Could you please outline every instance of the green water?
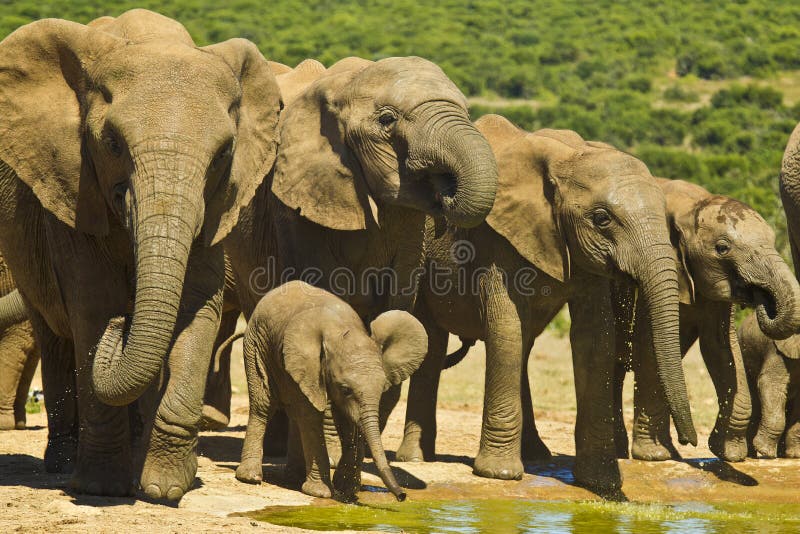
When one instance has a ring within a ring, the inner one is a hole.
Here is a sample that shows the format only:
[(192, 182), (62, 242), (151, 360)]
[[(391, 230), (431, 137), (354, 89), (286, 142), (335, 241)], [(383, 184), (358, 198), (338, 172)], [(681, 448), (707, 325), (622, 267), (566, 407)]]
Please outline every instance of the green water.
[(728, 504), (684, 503), (671, 505), (595, 502), (563, 502), (520, 500), (478, 500), (410, 501), (393, 504), (341, 504), (292, 507), (273, 507), (246, 515), (255, 519), (278, 525), (317, 530), (373, 530), (391, 532), (439, 533), (511, 533), (515, 532), (578, 533), (612, 532), (625, 533), (698, 533), (800, 532), (800, 508), (796, 505), (772, 504)]

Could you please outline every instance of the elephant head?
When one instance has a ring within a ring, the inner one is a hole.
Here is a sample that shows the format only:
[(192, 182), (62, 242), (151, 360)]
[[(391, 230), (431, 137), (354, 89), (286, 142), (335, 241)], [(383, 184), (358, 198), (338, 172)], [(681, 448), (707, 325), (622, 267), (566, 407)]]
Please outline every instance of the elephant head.
[(383, 313), (370, 324), (371, 336), (367, 335), (356, 316), (357, 325), (349, 326), (342, 323), (340, 313), (313, 308), (297, 315), (285, 333), (283, 353), (286, 371), (317, 410), (324, 411), (330, 394), (332, 402), (359, 428), (369, 448), (381, 479), (398, 500), (404, 500), (405, 494), (396, 481), (389, 466), (381, 441), (379, 423), (379, 406), (382, 393), (393, 385), (398, 385), (416, 370), (427, 353), (427, 335), (421, 324), (407, 312), (394, 310)]
[(42, 20), (20, 28), (0, 43), (0, 159), (32, 190), (42, 207), (72, 229), (99, 237), (107, 236), (112, 226), (128, 229), (135, 259), (135, 303), (129, 335), (123, 344), (114, 320), (97, 351), (92, 379), (99, 399), (118, 406), (134, 400), (159, 372), (173, 334), (191, 247), (217, 245), (237, 221), (239, 209), (248, 202), (275, 160), (280, 93), (269, 65), (253, 44), (240, 38), (198, 49), (184, 28), (176, 22), (149, 11), (132, 10), (115, 19), (104, 17), (87, 26), (61, 20)]
[(643, 162), (606, 144), (586, 142), (576, 132), (565, 130), (540, 130), (531, 134), (519, 129), (500, 116), (487, 114), (475, 123), (490, 142), (497, 158), (500, 180), (494, 207), (486, 223), (509, 241), (524, 258), (558, 281), (566, 281), (576, 269), (607, 277), (631, 279), (637, 284), (649, 316), (659, 377), (664, 387), (681, 443), (697, 443), (682, 369), (679, 336), (679, 301), (676, 256), (666, 227), (665, 196)]
[(800, 287), (790, 269), (775, 248), (775, 235), (772, 229), (757, 212), (745, 204), (729, 197), (711, 194), (700, 186), (677, 180), (660, 180), (666, 195), (668, 217), (684, 275), (683, 299), (690, 303), (698, 294), (710, 300), (734, 302), (755, 308), (759, 326), (765, 334), (776, 339), (786, 338), (800, 330)]
[(464, 96), (435, 64), (420, 58), (387, 58), (374, 63), (350, 57), (334, 65), (287, 106), (281, 128), (281, 146), (271, 191), (286, 205), (317, 224), (337, 230), (358, 230), (380, 221), (380, 208), (384, 205), (404, 206), (433, 215), (443, 215), (455, 225), (470, 227), (481, 223), (491, 208), (496, 190), (497, 170), (490, 146), (470, 121)]

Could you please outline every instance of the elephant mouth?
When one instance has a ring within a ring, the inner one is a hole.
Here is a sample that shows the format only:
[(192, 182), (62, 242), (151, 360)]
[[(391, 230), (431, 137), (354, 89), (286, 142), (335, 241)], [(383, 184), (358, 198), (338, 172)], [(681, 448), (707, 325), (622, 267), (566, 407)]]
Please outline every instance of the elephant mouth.
[(456, 209), (456, 195), (458, 183), (456, 177), (452, 173), (424, 172), (418, 172), (411, 180), (408, 187), (403, 191), (398, 199), (399, 203), (405, 204), (419, 209), (432, 216), (447, 216)]
[(434, 210), (441, 214), (446, 214), (455, 208), (455, 199), (457, 188), (457, 181), (455, 176), (449, 173), (431, 175), (430, 182), (434, 193), (433, 197), (434, 201), (433, 206)]
[(753, 284), (737, 283), (732, 286), (732, 292), (733, 298), (736, 303), (746, 307), (754, 308), (759, 312), (765, 314), (770, 320), (774, 320), (777, 316), (777, 304), (772, 292), (767, 289)]

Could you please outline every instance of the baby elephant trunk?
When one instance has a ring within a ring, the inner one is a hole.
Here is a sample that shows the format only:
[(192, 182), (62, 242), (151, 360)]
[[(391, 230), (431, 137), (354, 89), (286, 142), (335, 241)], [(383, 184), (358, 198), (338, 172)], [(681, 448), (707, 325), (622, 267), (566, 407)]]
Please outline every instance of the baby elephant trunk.
[(377, 409), (362, 415), (360, 423), (361, 429), (380, 477), (386, 486), (397, 499), (399, 501), (405, 501), (406, 494), (397, 482), (387, 461), (381, 439), (379, 425), (379, 421)]

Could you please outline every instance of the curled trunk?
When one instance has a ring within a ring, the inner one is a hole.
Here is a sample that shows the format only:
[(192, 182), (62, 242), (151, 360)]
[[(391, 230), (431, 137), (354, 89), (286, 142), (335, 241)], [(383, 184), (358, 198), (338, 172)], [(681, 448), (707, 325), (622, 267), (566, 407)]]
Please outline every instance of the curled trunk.
[(150, 173), (145, 165), (132, 183), (130, 206), (130, 225), (134, 247), (136, 271), (136, 288), (134, 308), (127, 340), (123, 336), (125, 326), (123, 317), (112, 319), (98, 344), (94, 360), (93, 385), (98, 398), (106, 404), (119, 406), (127, 404), (138, 398), (159, 374), (170, 346), (178, 314), (190, 249), (199, 227), (198, 216), (202, 208), (202, 188), (191, 187), (191, 179), (176, 180), (176, 176), (160, 171)]
[(382, 444), (379, 426), (379, 419), (377, 411), (363, 414), (360, 422), (361, 430), (372, 455), (373, 461), (380, 477), (386, 486), (397, 499), (399, 501), (405, 501), (406, 494), (397, 482), (393, 474), (386, 458), (384, 449)]
[(27, 310), (20, 293), (17, 289), (0, 298), (0, 331), (4, 330), (10, 326), (28, 319)]
[(449, 221), (458, 226), (468, 228), (481, 224), (492, 209), (497, 187), (497, 165), (490, 145), (461, 109), (455, 106), (448, 112), (442, 112), (440, 103), (432, 115), (426, 118), (428, 127), (422, 129), (422, 134), (427, 141), (421, 144), (420, 157), (432, 164), (435, 172), (441, 173), (443, 180), (437, 189), (443, 213)]
[(679, 307), (678, 284), (675, 253), (672, 247), (668, 245), (648, 247), (648, 252), (640, 257), (646, 258), (635, 276), (639, 281), (644, 308), (647, 312), (652, 335), (652, 348), (656, 358), (657, 372), (669, 406), (681, 444), (697, 445), (697, 435), (693, 424), (683, 370), (679, 331)]
[(800, 331), (800, 286), (788, 267), (776, 253), (758, 267), (754, 276), (745, 276), (746, 281), (756, 287), (753, 293), (755, 304), (756, 316), (761, 330), (769, 337), (775, 339), (784, 339)]

